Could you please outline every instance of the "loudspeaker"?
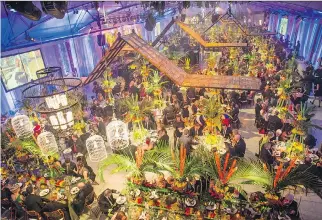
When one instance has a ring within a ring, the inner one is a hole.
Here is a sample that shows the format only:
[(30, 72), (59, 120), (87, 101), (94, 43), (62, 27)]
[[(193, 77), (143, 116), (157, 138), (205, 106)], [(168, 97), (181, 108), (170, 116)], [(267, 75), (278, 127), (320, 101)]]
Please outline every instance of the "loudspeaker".
[(25, 17), (31, 20), (38, 21), (41, 17), (42, 13), (31, 1), (19, 2), (11, 2), (7, 1), (6, 3), (5, 1), (6, 6), (9, 10), (12, 9), (20, 13)]
[(155, 18), (154, 18), (152, 13), (150, 13), (147, 18), (145, 22), (145, 29), (148, 31), (152, 31), (156, 25), (156, 22)]
[(98, 35), (97, 36), (97, 42), (99, 46), (103, 46), (107, 44), (106, 43), (105, 35), (100, 34)]
[(211, 19), (212, 23), (216, 23), (220, 17), (220, 15), (218, 14), (213, 14)]

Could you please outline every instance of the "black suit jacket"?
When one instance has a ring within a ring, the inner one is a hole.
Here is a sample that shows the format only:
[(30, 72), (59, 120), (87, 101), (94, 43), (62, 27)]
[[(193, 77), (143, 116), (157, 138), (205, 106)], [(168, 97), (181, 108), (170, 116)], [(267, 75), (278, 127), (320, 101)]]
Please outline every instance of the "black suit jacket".
[(75, 175), (74, 169), (75, 171), (76, 169), (76, 164), (72, 162), (70, 162), (70, 164), (67, 170), (67, 166), (66, 163), (63, 163), (62, 166), (63, 167), (65, 171), (64, 171), (66, 175)]
[(31, 194), (25, 198), (25, 199), (24, 203), (28, 211), (35, 211), (39, 213), (40, 213), (43, 208), (45, 205), (41, 197), (37, 195)]
[[(114, 204), (115, 204), (116, 200), (111, 196), (109, 199), (109, 200), (104, 196), (104, 192), (99, 196), (98, 201), (98, 203), (100, 208), (103, 213), (106, 213), (110, 210), (108, 209), (112, 209)], [(112, 189), (112, 193), (114, 193), (117, 191), (113, 190)]]
[(203, 135), (202, 130), (202, 128), (200, 128), (196, 131), (194, 127), (190, 128), (190, 136), (193, 137), (198, 136), (202, 136)]
[(230, 136), (232, 133), (232, 129), (229, 127), (227, 127), (226, 132), (223, 128), (221, 131), (222, 132), (220, 132), (223, 137), (227, 139), (231, 137)]
[(235, 146), (235, 151), (237, 156), (240, 157), (244, 157), (244, 156), (246, 149), (246, 144), (244, 140), (244, 139), (241, 138), (237, 144)]
[(265, 149), (265, 147), (262, 147), (260, 154), (260, 159), (261, 159), (263, 163), (265, 163), (269, 165), (272, 165), (274, 161), (274, 158), (269, 150)]
[[(85, 204), (85, 200), (88, 195), (94, 190), (91, 184), (87, 183), (83, 189), (81, 189), (75, 197), (73, 201), (72, 206), (76, 214), (79, 215), (83, 212)], [(94, 194), (91, 202), (89, 199), (89, 203), (93, 202), (94, 200)]]

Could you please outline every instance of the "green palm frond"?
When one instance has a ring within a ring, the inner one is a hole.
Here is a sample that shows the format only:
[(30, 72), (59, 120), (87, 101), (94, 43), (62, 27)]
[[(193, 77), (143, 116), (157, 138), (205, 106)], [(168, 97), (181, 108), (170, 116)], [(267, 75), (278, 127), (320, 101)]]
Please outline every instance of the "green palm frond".
[(265, 187), (270, 186), (272, 186), (273, 182), (273, 175), (266, 169), (264, 167), (261, 161), (257, 160), (253, 160), (251, 159), (247, 160), (243, 159), (245, 160), (239, 160), (237, 164), (237, 170), (233, 175), (230, 180), (239, 182), (241, 184), (247, 184), (251, 183), (261, 185)]
[(307, 169), (303, 171), (297, 168), (300, 168), (298, 167), (294, 169), (293, 169), (290, 173), (278, 182), (275, 188), (277, 192), (286, 188), (289, 186), (304, 186), (305, 188), (314, 190), (318, 189), (322, 187), (322, 180), (317, 176), (312, 173), (311, 173), (309, 169)]
[(99, 175), (101, 181), (104, 182), (104, 178), (103, 173), (105, 169), (112, 165), (116, 165), (117, 167), (112, 170), (111, 173), (115, 173), (125, 171), (130, 173), (134, 176), (141, 176), (142, 174), (141, 172), (136, 165), (135, 159), (134, 158), (127, 155), (113, 154), (111, 154), (105, 159), (99, 163), (98, 168), (98, 177)]
[(126, 110), (132, 116), (138, 118), (142, 118), (146, 115), (150, 114), (154, 106), (153, 107), (153, 102), (146, 99), (139, 101), (137, 96), (132, 96), (121, 100), (120, 105), (120, 107)]

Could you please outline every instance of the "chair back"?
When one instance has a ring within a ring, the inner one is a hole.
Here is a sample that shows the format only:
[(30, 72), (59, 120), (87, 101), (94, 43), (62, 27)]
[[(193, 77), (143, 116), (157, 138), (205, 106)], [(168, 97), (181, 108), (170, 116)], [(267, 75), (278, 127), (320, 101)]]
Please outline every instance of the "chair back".
[(88, 206), (92, 204), (96, 196), (95, 197), (95, 192), (93, 191), (88, 195), (86, 196), (85, 201), (85, 206)]
[(65, 219), (64, 212), (60, 209), (58, 209), (58, 210), (50, 212), (44, 212), (44, 214), (46, 218), (46, 220), (63, 220)]
[(28, 218), (28, 219), (32, 220), (31, 219), (41, 220), (42, 219), (40, 214), (38, 212), (34, 211), (29, 211), (25, 210)]

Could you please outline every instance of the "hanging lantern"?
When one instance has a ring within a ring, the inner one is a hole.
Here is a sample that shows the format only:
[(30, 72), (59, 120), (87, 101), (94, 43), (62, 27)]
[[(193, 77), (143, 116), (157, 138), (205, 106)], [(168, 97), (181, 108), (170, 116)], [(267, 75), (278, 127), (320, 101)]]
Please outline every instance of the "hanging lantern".
[(106, 130), (107, 134), (106, 134), (108, 142), (110, 146), (113, 150), (121, 150), (129, 146), (129, 134), (127, 124), (126, 124), (122, 121), (118, 120), (114, 120), (106, 126)]
[(39, 146), (41, 150), (44, 155), (50, 155), (58, 152), (58, 146), (55, 138), (53, 134), (50, 132), (44, 131), (46, 132), (42, 132), (39, 136), (38, 134), (37, 141)]
[(18, 115), (13, 118), (12, 119), (11, 124), (12, 122), (12, 126), (18, 138), (19, 137), (28, 137), (32, 135), (33, 131), (33, 127), (31, 122), (28, 117), (29, 116), (23, 115)]
[(66, 113), (66, 117), (68, 125), (69, 126), (73, 126), (74, 124), (74, 120), (73, 115), (71, 111), (69, 111)]
[(99, 162), (107, 157), (107, 153), (104, 141), (102, 137), (98, 135), (93, 135), (86, 140), (86, 146), (89, 156), (90, 160), (93, 162)]
[(49, 117), (50, 122), (54, 129), (59, 129), (59, 124), (57, 119), (55, 115), (53, 115)]

